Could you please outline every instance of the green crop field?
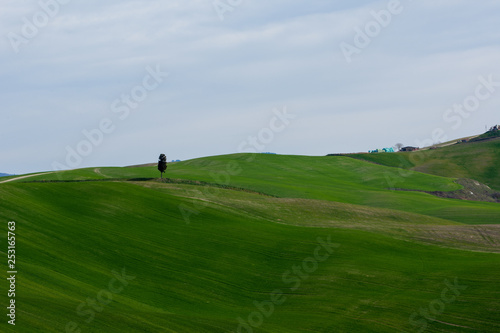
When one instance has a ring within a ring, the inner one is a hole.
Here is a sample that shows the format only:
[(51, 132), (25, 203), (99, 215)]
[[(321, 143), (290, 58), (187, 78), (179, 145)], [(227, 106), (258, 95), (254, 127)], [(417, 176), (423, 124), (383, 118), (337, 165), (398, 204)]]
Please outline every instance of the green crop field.
[(483, 141), (457, 144), (436, 149), (437, 150), (427, 150), (408, 153), (407, 152), (395, 153), (371, 154), (354, 154), (349, 156), (359, 159), (369, 161), (383, 165), (413, 170), (446, 177), (463, 178), (470, 178), (481, 182), (497, 190), (500, 190), (500, 169), (498, 166), (500, 163), (500, 138), (496, 138), (487, 141)]
[[(163, 181), (155, 167), (93, 168), (44, 174), (0, 184), (0, 220), (4, 221), (3, 241), (7, 241), (7, 221), (16, 221), (16, 327), (1, 323), (1, 332), (332, 332), (498, 332), (500, 328), (500, 207), (499, 203), (440, 198), (427, 192), (452, 192), (463, 188), (453, 181), (462, 175), (448, 174), (450, 178), (397, 168), (395, 163), (381, 160), (368, 162), (348, 157), (316, 157), (238, 154), (197, 159), (169, 165)], [(468, 177), (493, 185), (499, 178), (487, 182), (479, 178), (495, 174), (485, 169), (470, 168)], [(447, 158), (458, 162), (460, 153), (450, 153)], [(4, 292), (0, 298), (5, 305), (8, 297)]]

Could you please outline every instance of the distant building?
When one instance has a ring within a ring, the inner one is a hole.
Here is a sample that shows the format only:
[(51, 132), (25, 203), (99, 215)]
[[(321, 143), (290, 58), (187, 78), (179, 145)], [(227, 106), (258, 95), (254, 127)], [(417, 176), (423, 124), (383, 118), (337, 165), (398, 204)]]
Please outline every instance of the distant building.
[(419, 150), (419, 148), (418, 147), (406, 146), (408, 147), (403, 147), (402, 146), (401, 151), (406, 152), (410, 152)]
[(370, 153), (391, 153), (395, 152), (393, 148), (391, 147), (392, 148), (387, 148), (372, 150), (368, 152)]

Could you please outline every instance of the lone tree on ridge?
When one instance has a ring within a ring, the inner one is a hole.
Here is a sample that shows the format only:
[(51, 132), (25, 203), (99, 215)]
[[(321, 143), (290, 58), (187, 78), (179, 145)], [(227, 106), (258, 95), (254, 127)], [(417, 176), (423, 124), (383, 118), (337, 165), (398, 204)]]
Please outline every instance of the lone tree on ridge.
[(165, 154), (161, 154), (159, 157), (158, 165), (158, 169), (161, 173), (161, 179), (163, 174), (166, 171), (167, 167), (167, 158)]

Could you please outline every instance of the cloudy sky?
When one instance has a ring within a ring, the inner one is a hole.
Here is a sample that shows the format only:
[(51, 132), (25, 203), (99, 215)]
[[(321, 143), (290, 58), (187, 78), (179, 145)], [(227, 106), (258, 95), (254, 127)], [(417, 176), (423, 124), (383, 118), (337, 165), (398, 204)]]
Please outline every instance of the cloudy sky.
[(298, 0), (187, 0), (151, 1), (3, 0), (0, 4), (0, 85), (0, 172), (17, 174), (58, 169), (95, 166), (118, 166), (155, 162), (160, 153), (166, 153), (169, 159), (184, 159), (254, 150), (284, 154), (321, 155), (338, 152), (355, 152), (391, 146), (399, 142), (409, 145), (419, 145), (481, 133), (488, 126), (500, 123), (500, 2), (493, 0), (472, 1), (456, 0), (382, 1)]

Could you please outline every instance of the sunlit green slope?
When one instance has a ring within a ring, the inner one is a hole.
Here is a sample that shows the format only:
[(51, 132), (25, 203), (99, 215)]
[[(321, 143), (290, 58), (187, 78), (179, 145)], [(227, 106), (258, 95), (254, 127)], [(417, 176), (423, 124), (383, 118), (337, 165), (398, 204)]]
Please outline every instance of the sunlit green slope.
[[(83, 332), (413, 332), (425, 328), (430, 332), (497, 332), (500, 327), (499, 306), (500, 261), (498, 254), (450, 249), (392, 237), (390, 233), (353, 230), (335, 227), (307, 227), (307, 220), (299, 218), (300, 202), (293, 204), (295, 211), (279, 199), (248, 192), (190, 185), (141, 182), (94, 181), (90, 182), (34, 183), (0, 183), (0, 221), (17, 221), (17, 323), (15, 328), (1, 322), (1, 332), (64, 332), (75, 327)], [(365, 220), (383, 225), (422, 223), (447, 225), (446, 221), (435, 220), (370, 208), (366, 211), (344, 204), (338, 207), (338, 216), (326, 208), (308, 214), (311, 220), (339, 219), (350, 223)], [(181, 207), (193, 207), (197, 210), (186, 220), (181, 211)], [(205, 198), (193, 199), (193, 192), (206, 193)], [(2, 292), (1, 302), (6, 305), (7, 295)], [(260, 209), (251, 209), (253, 203), (258, 204)], [(269, 185), (261, 189), (275, 189)], [(288, 225), (295, 222), (303, 226)]]

